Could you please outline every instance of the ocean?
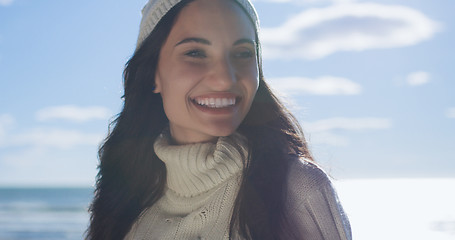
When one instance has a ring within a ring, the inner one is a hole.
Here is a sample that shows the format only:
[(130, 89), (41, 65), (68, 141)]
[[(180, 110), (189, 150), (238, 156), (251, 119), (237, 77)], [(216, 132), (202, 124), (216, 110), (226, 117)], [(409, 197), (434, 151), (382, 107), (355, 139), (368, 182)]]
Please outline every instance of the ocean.
[(93, 195), (93, 188), (0, 188), (0, 240), (78, 240), (83, 239), (83, 235), (87, 227), (89, 216), (88, 211), (88, 207)]
[[(365, 179), (335, 181), (334, 183), (344, 208), (350, 219), (353, 233), (353, 240), (408, 240), (455, 240), (455, 178), (447, 179)], [(78, 240), (83, 238), (89, 220), (88, 207), (92, 198), (93, 188), (0, 188), (0, 240)]]

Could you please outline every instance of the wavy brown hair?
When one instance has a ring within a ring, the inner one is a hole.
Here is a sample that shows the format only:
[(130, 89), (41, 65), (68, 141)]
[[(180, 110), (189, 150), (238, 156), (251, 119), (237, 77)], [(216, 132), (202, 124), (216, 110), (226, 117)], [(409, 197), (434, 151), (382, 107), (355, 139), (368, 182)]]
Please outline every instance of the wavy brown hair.
[[(161, 20), (127, 63), (124, 72), (124, 104), (123, 109), (111, 124), (109, 133), (99, 150), (100, 163), (94, 199), (90, 208), (91, 214), (90, 224), (85, 239), (123, 239), (140, 213), (146, 208), (152, 205), (162, 196), (166, 178), (166, 169), (164, 164), (156, 155), (152, 146), (157, 137), (169, 123), (164, 111), (161, 96), (153, 93), (155, 72), (158, 62), (160, 50), (168, 35), (180, 10), (192, 0), (184, 0), (171, 9)], [(286, 195), (288, 170), (291, 162), (303, 157), (311, 161), (312, 157), (308, 150), (300, 127), (295, 118), (272, 92), (264, 80), (261, 63), (260, 46), (256, 28), (256, 35), (259, 70), (259, 86), (249, 112), (237, 130), (248, 139), (249, 154), (245, 160), (242, 182), (235, 202), (230, 224), (230, 233), (232, 237), (236, 233), (246, 239), (300, 239), (293, 232), (284, 209)]]

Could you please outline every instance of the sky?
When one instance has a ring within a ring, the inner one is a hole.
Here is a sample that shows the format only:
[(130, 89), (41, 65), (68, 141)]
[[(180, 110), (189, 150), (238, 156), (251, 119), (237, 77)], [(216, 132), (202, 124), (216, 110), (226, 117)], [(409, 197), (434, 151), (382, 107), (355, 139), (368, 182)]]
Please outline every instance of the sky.
[[(316, 161), (335, 179), (386, 178), (455, 178), (455, 107), (453, 63), (455, 59), (453, 52), (455, 18), (453, 14), (455, 2), (450, 0), (371, 0), (254, 0), (261, 22), (261, 39), (263, 50), (263, 67), (267, 81), (283, 99), (299, 120)], [(122, 1), (0, 0), (0, 80), (2, 92), (0, 96), (0, 186), (89, 186), (94, 184), (98, 164), (97, 153), (98, 146), (107, 133), (109, 123), (122, 108), (122, 70), (134, 51), (139, 28), (140, 11), (145, 1)]]

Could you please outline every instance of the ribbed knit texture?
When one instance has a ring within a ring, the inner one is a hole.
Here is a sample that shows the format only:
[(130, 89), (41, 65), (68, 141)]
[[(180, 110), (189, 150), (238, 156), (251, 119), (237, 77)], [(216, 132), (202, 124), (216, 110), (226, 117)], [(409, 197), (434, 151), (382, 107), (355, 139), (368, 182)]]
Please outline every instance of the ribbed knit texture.
[[(231, 137), (220, 137), (216, 144), (210, 143), (204, 143), (184, 145), (169, 145), (168, 139), (165, 135), (161, 135), (155, 143), (154, 148), (157, 155), (166, 165), (167, 173), (167, 187), (180, 196), (187, 197), (192, 197), (208, 191), (217, 186), (239, 172), (243, 165), (243, 155), (246, 155), (246, 151), (243, 147), (241, 136), (237, 134)], [(233, 146), (239, 144), (237, 148)]]
[[(242, 159), (246, 154), (244, 138), (237, 133), (229, 137), (221, 137), (216, 143), (201, 143), (177, 146), (170, 144), (167, 135), (161, 135), (154, 144), (155, 151), (159, 158), (166, 164), (167, 173), (167, 181), (165, 193), (153, 206), (143, 211), (124, 240), (155, 239), (159, 240), (176, 239), (229, 239), (229, 226), (233, 207), (241, 179)], [(350, 226), (327, 175), (321, 170), (312, 164), (295, 161), (288, 176), (288, 195), (286, 206), (290, 223), (303, 239), (312, 240), (351, 240)], [(238, 239), (236, 236), (230, 239)]]
[(154, 148), (157, 155), (166, 165), (167, 173), (167, 182), (164, 196), (150, 208), (143, 212), (129, 234), (125, 239), (229, 239), (229, 225), (234, 202), (239, 188), (243, 163), (243, 158), (247, 153), (244, 142), (244, 138), (237, 133), (229, 137), (220, 137), (216, 143), (203, 143), (184, 145), (170, 145), (167, 135), (162, 135), (155, 141)]

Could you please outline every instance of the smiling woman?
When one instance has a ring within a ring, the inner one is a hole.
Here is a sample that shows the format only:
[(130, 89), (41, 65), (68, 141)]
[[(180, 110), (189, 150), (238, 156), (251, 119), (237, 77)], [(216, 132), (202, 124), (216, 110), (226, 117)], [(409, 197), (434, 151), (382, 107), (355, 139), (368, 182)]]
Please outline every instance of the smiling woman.
[(156, 87), (154, 92), (161, 94), (166, 115), (169, 119), (171, 136), (178, 144), (187, 143), (215, 141), (218, 136), (227, 136), (233, 133), (245, 117), (249, 110), (258, 86), (258, 66), (257, 62), (254, 26), (240, 7), (228, 1), (194, 1), (181, 11), (160, 51), (155, 80)]
[(95, 197), (91, 209), (92, 218), (86, 239), (345, 239), (351, 239), (350, 226), (328, 177), (313, 161), (296, 120), (272, 93), (262, 75), (257, 15), (249, 0), (150, 0), (144, 9), (136, 52), (129, 61), (124, 72), (125, 79), (124, 108), (114, 123), (114, 127), (100, 150), (100, 165)]

